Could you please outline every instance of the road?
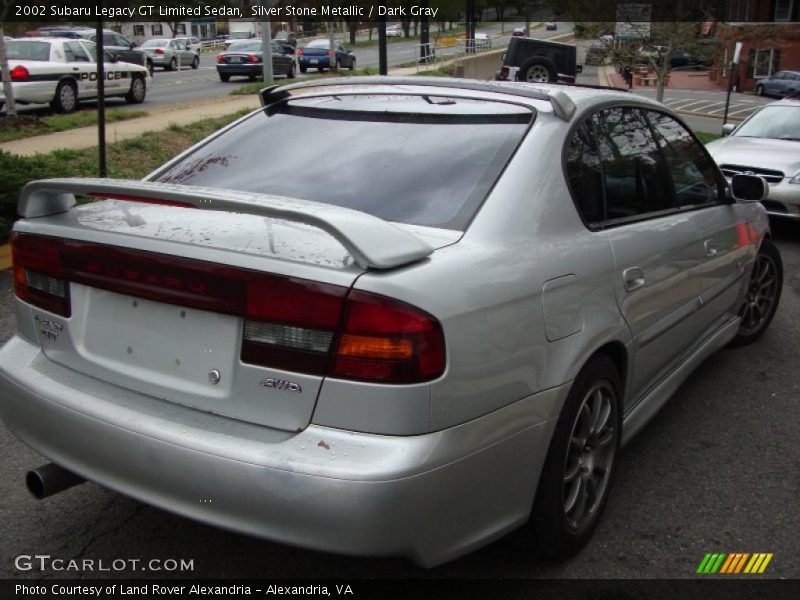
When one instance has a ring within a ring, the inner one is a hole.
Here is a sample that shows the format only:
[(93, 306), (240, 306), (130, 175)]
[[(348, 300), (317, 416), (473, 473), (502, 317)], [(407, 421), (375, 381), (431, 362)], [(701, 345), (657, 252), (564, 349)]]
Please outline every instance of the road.
[[(723, 350), (706, 361), (684, 384), (656, 418), (622, 451), (615, 486), (597, 533), (580, 555), (559, 564), (536, 562), (512, 536), (472, 554), (427, 572), (401, 559), (343, 557), (292, 548), (217, 529), (150, 507), (89, 482), (37, 503), (23, 487), (25, 471), (45, 462), (0, 426), (0, 498), (1, 577), (79, 577), (76, 572), (16, 571), (12, 558), (22, 554), (44, 554), (67, 559), (193, 559), (194, 573), (149, 573), (123, 571), (99, 576), (164, 577), (197, 576), (213, 578), (327, 578), (350, 579), (365, 578), (690, 578), (706, 552), (774, 552), (774, 557), (763, 577), (800, 578), (800, 459), (797, 442), (800, 437), (800, 375), (796, 358), (800, 353), (800, 224), (778, 224), (774, 236), (784, 257), (786, 277), (783, 296), (773, 325), (754, 347)], [(0, 273), (0, 339), (8, 339), (14, 327), (11, 274), (7, 271)]]

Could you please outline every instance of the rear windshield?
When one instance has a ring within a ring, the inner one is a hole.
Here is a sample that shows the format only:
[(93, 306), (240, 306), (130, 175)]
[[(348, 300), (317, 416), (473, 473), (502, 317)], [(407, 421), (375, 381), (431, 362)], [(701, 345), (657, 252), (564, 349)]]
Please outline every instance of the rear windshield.
[(291, 100), (258, 112), (155, 176), (156, 181), (240, 190), (299, 198), (359, 210), (390, 221), (464, 231), (521, 140), (534, 116), (531, 109), (511, 104), (428, 96), (385, 96), (341, 95)]
[(322, 39), (320, 40), (313, 40), (307, 43), (305, 47), (310, 48), (315, 48), (319, 47), (323, 48), (327, 48), (331, 45), (329, 40)]
[(156, 47), (163, 47), (168, 45), (169, 40), (163, 39), (152, 39), (144, 42), (142, 45), (143, 48)]
[(258, 41), (249, 41), (235, 42), (230, 45), (228, 49), (230, 51), (260, 51), (262, 48), (262, 43), (259, 39)]
[(50, 44), (47, 42), (22, 40), (13, 40), (11, 41), (6, 41), (6, 51), (8, 59), (39, 61), (49, 61)]

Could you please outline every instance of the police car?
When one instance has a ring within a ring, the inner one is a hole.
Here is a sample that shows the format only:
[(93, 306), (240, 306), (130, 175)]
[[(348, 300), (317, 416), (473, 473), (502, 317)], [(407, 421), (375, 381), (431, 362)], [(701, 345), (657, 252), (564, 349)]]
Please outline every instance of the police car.
[[(54, 110), (61, 113), (70, 113), (76, 109), (79, 101), (97, 97), (96, 48), (94, 43), (87, 40), (38, 37), (7, 41), (6, 46), (11, 80), (15, 99), (18, 104), (49, 103)], [(107, 56), (105, 63), (105, 93), (106, 97), (121, 96), (129, 103), (142, 103), (145, 98), (149, 73), (144, 66), (123, 62), (117, 62)], [(5, 103), (4, 93), (0, 85), (0, 109)]]

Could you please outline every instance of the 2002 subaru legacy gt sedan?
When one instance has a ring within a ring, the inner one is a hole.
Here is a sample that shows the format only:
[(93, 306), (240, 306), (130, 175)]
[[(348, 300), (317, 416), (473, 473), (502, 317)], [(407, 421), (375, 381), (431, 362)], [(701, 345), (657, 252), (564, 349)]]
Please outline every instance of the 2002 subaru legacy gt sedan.
[[(149, 503), (205, 522), (291, 544), (349, 554), (405, 556), (426, 567), (454, 559), (524, 524), (537, 551), (550, 558), (571, 555), (589, 539), (608, 496), (620, 447), (634, 435), (707, 355), (726, 345), (752, 342), (766, 329), (778, 304), (782, 282), (781, 258), (769, 240), (762, 178), (738, 174), (728, 185), (703, 147), (674, 114), (662, 105), (623, 92), (542, 85), (384, 78), (356, 78), (265, 89), (262, 107), (194, 146), (141, 181), (66, 179), (32, 182), (23, 191), (12, 237), (18, 332), (0, 352), (0, 413), (8, 429), (54, 463), (28, 474), (29, 488), (43, 497), (86, 478)], [(297, 154), (316, 167), (298, 175)], [(76, 207), (75, 195), (103, 199)]]

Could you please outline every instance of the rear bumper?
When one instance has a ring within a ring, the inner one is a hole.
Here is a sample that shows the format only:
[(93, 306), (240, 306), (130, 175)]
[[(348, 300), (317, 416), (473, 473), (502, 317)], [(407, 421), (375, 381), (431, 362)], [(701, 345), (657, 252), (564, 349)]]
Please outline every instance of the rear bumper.
[(218, 64), (216, 68), (219, 74), (224, 74), (233, 76), (238, 75), (248, 76), (251, 75), (261, 75), (263, 72), (263, 64), (259, 62), (260, 63), (244, 64), (234, 64), (228, 65)]
[(540, 393), (455, 428), (418, 436), (383, 436), (345, 431), (313, 425), (297, 433), (276, 430), (197, 411), (126, 390), (54, 364), (35, 346), (17, 335), (0, 350), (0, 416), (10, 430), (45, 457), (86, 478), (153, 505), (211, 524), (285, 543), (346, 554), (405, 556), (426, 567), (453, 559), (500, 536), (527, 520), (554, 422), (536, 420), (531, 403), (563, 401), (568, 385)]
[[(303, 67), (318, 68), (320, 67), (325, 68), (329, 68), (331, 63), (330, 57), (326, 56), (312, 57), (308, 57), (304, 56), (299, 57), (298, 61), (300, 66)], [(317, 61), (312, 63), (312, 60)]]

